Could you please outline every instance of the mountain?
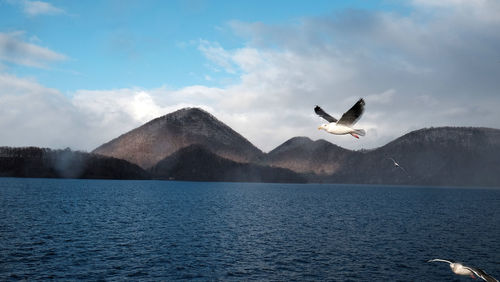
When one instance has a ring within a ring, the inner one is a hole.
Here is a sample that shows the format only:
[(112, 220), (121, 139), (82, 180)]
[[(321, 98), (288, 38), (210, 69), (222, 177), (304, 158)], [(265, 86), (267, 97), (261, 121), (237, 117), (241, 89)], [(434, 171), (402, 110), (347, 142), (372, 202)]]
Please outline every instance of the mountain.
[[(500, 130), (488, 128), (460, 127), (440, 127), (417, 130), (409, 133), (377, 149), (349, 159), (338, 173), (338, 177), (347, 182), (387, 184), (445, 185), (458, 186), (491, 186), (500, 185)], [(408, 171), (410, 177), (400, 169), (395, 169), (388, 157), (393, 158)]]
[[(311, 182), (386, 184), (473, 186), (500, 186), (500, 130), (488, 128), (460, 127), (441, 127), (417, 130), (409, 133), (381, 147), (372, 150), (352, 151), (343, 149), (321, 140), (313, 142), (307, 138), (293, 138), (269, 153), (268, 160), (269, 164), (275, 166), (302, 172), (306, 172), (309, 166), (316, 174), (309, 174), (308, 179)], [(405, 170), (395, 167), (393, 163), (389, 158), (395, 159)], [(326, 171), (327, 166), (335, 170)], [(321, 146), (314, 144), (319, 141)]]
[[(265, 154), (236, 132), (210, 114), (198, 108), (185, 108), (153, 120), (99, 147), (91, 154), (66, 150), (55, 150), (35, 148), (16, 148), (0, 147), (0, 176), (141, 179), (147, 178), (204, 181), (287, 182), (306, 182), (413, 185), (486, 186), (500, 186), (500, 129), (469, 127), (442, 127), (417, 130), (404, 135), (379, 148), (355, 151), (342, 148), (324, 140), (313, 141), (307, 137), (294, 137)], [(391, 158), (396, 160), (404, 169), (394, 166)]]
[(242, 136), (204, 110), (197, 108), (185, 108), (155, 119), (131, 131), (126, 133), (95, 149), (92, 153), (123, 159), (136, 164), (145, 169), (150, 168), (160, 161), (181, 149), (193, 144), (200, 144), (212, 152), (226, 159), (238, 162), (251, 162), (262, 158), (263, 153)]
[(30, 147), (17, 148), (5, 147), (0, 147), (0, 176), (5, 177), (28, 177), (51, 178), (80, 178), (103, 179), (147, 179), (150, 177), (148, 173), (139, 167), (124, 160), (92, 154), (72, 151), (68, 149), (64, 150), (53, 150), (44, 148)]
[(286, 168), (299, 173), (303, 173), (323, 175), (329, 175), (333, 174), (339, 169), (345, 158), (358, 153), (337, 146), (324, 140), (313, 141), (307, 137), (295, 137), (290, 139), (267, 154), (265, 164), (275, 167), (279, 167)]
[[(306, 137), (293, 137), (267, 154), (263, 153), (243, 137), (208, 113), (198, 108), (185, 108), (151, 121), (97, 148), (94, 152), (108, 156), (124, 159), (149, 170), (155, 178), (171, 178), (189, 180), (238, 181), (299, 182), (298, 175), (310, 182), (377, 184), (500, 186), (500, 130), (487, 128), (465, 127), (444, 127), (423, 129), (411, 132), (377, 149), (354, 151), (345, 149), (324, 140), (314, 141)], [(285, 169), (272, 179), (268, 174), (271, 168)], [(395, 159), (406, 171), (395, 167), (390, 158)], [(286, 174), (290, 179), (286, 180)], [(260, 172), (261, 178), (257, 177)]]
[(300, 175), (289, 170), (281, 168), (275, 168), (247, 163), (240, 163), (223, 158), (213, 153), (201, 145), (195, 144), (181, 149), (159, 162), (149, 170), (155, 178), (180, 180), (203, 181), (248, 182), (288, 182), (301, 183), (306, 182), (306, 179)]

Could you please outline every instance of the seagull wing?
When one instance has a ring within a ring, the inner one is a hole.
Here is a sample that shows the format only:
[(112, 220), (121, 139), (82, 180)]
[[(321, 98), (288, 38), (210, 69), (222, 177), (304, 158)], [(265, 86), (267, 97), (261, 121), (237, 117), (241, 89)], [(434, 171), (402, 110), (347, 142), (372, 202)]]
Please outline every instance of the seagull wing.
[(427, 262), (436, 262), (436, 261), (449, 263), (450, 264), (454, 263), (448, 260), (440, 259), (432, 259)]
[(391, 160), (394, 164), (395, 165), (397, 166), (398, 164), (397, 163), (393, 158), (387, 157), (387, 159)]
[(397, 166), (402, 169), (406, 174), (409, 178), (411, 178), (410, 174), (407, 172), (405, 168), (399, 165)]
[(337, 119), (336, 119), (325, 112), (321, 107), (317, 106), (314, 109), (315, 113), (326, 120), (331, 123), (333, 122), (337, 122)]
[(355, 124), (359, 119), (363, 113), (365, 104), (364, 100), (361, 97), (361, 99), (357, 101), (355, 105), (351, 107), (348, 111), (344, 113), (338, 122), (338, 124), (346, 125), (347, 126), (351, 126)]
[(484, 280), (484, 281), (491, 282), (498, 282), (498, 280), (491, 276), (487, 274), (487, 273), (480, 269), (472, 267), (464, 266), (464, 267), (472, 272), (478, 277)]

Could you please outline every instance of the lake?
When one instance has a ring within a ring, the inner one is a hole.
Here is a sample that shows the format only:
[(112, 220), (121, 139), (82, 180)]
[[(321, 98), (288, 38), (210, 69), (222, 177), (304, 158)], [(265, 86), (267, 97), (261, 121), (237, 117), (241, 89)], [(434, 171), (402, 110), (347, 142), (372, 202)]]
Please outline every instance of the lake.
[(426, 263), (433, 258), (459, 260), (482, 269), (498, 279), (500, 274), (500, 188), (451, 188), (310, 184), (207, 183), (199, 182), (32, 179), (0, 178), (0, 280), (152, 280), (207, 280), (358, 281), (474, 281), (453, 274), (446, 263)]

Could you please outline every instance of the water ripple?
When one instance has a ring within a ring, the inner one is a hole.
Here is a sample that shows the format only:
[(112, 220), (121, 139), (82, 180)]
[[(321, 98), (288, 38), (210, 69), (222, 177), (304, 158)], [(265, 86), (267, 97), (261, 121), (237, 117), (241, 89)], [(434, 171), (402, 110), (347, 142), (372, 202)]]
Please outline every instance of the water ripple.
[(136, 280), (147, 281), (170, 280), (192, 280), (351, 281), (442, 281), (457, 279), (445, 266), (425, 263), (428, 259), (438, 257), (457, 259), (479, 266), (494, 276), (500, 276), (500, 253), (490, 251), (500, 249), (500, 216), (500, 190), (490, 189), (413, 188), (328, 185), (241, 184), (140, 181), (117, 181), (18, 179), (0, 179), (0, 280)]

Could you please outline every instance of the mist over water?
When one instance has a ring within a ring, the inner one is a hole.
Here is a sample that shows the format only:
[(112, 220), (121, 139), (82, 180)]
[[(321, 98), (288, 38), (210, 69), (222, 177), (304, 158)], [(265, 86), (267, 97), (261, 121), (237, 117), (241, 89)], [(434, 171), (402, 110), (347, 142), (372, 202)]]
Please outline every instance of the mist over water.
[(301, 281), (307, 280), (362, 281), (448, 281), (461, 278), (453, 275), (446, 264), (432, 264), (425, 261), (436, 257), (457, 260), (483, 269), (495, 277), (500, 277), (500, 216), (500, 189), (397, 187), (350, 185), (318, 185), (172, 182), (164, 181), (119, 181), (0, 178), (0, 280), (18, 279), (157, 280), (191, 279), (200, 280), (270, 280)]
[(57, 152), (52, 159), (53, 165), (55, 169), (62, 178), (79, 178), (84, 170), (84, 165), (82, 161), (82, 157), (79, 153), (74, 153), (68, 149)]

